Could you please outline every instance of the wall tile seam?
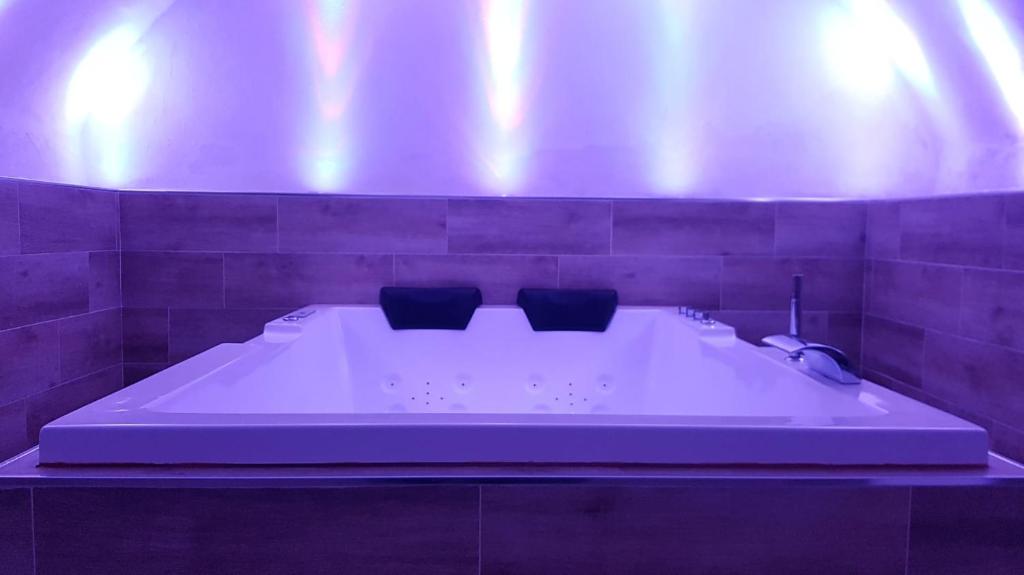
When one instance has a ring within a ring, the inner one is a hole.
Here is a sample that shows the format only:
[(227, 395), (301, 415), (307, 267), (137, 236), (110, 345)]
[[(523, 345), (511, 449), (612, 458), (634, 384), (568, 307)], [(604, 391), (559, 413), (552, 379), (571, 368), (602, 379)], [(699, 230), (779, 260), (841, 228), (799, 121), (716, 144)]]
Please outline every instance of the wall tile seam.
[(101, 373), (123, 365), (120, 361), (105, 366), (89, 373), (67, 380), (63, 380), (56, 385), (49, 387), (44, 390), (16, 399), (0, 405), (0, 408), (7, 407), (22, 402), (27, 402), (41, 397), (52, 391), (63, 387), (97, 375)]
[[(909, 383), (894, 375), (889, 374), (885, 370), (874, 367), (865, 366), (866, 371), (878, 373), (902, 386), (910, 388), (925, 398), (923, 402), (945, 411), (954, 410), (958, 412), (952, 415), (966, 419), (980, 426), (987, 428), (996, 425), (1004, 427), (1013, 432), (1024, 434), (1024, 430), (1000, 418), (962, 406), (958, 400), (934, 393), (928, 388), (922, 373), (922, 381), (920, 386)], [(889, 387), (882, 383), (877, 383), (885, 387)], [(895, 391), (902, 394), (897, 388)]]
[(1024, 274), (1024, 267), (1018, 268), (993, 267), (962, 264), (955, 264), (924, 260), (900, 258), (899, 259), (874, 257), (866, 260), (876, 262), (898, 264), (907, 264), (922, 265), (948, 269), (952, 268), (970, 271), (993, 272), (1003, 272), (1011, 274)]
[[(84, 312), (48, 319), (27, 324), (22, 324), (0, 329), (0, 335), (21, 329), (43, 326), (47, 324), (63, 322), (69, 320), (80, 318), (93, 314), (108, 312), (115, 309), (121, 309), (123, 306), (112, 307), (94, 310), (89, 310)], [(58, 332), (61, 326), (57, 325)]]
[(75, 255), (80, 255), (87, 256), (93, 253), (120, 253), (120, 250), (114, 249), (101, 249), (99, 250), (77, 250), (67, 251), (45, 252), (10, 254), (0, 254), (0, 263), (7, 259), (20, 258), (35, 258), (40, 259), (54, 256)]
[(907, 506), (906, 533), (905, 537), (906, 551), (904, 561), (904, 575), (910, 575), (911, 543), (912, 534), (913, 508), (913, 486), (907, 488)]
[(966, 340), (982, 345), (987, 346), (1018, 355), (1024, 356), (1024, 347), (1019, 348), (976, 338), (965, 334), (952, 332), (919, 325), (902, 320), (880, 315), (871, 311), (864, 310), (863, 314), (865, 318), (869, 317), (882, 320), (902, 326), (922, 330), (925, 337), (927, 339), (928, 334), (932, 334)]
[[(886, 378), (895, 382), (900, 386), (913, 389), (915, 394), (924, 398), (916, 400), (944, 411), (956, 410), (961, 414), (951, 414), (986, 428), (994, 424), (998, 424), (1008, 428), (1012, 431), (1016, 431), (1016, 429), (996, 420), (989, 416), (959, 406), (958, 402), (936, 395), (923, 387), (908, 383), (895, 376), (890, 375), (883, 370), (869, 367), (865, 369), (869, 372), (879, 374)], [(904, 393), (898, 388), (894, 388), (882, 383), (877, 384), (901, 394)]]
[(35, 488), (29, 488), (30, 516), (31, 545), (32, 557), (32, 571), (33, 575), (37, 575), (38, 571), (37, 546), (36, 519), (34, 500), (35, 498)]
[(22, 235), (21, 192), (21, 182), (15, 182), (14, 190), (15, 200), (15, 218), (17, 246), (16, 254), (24, 254)]

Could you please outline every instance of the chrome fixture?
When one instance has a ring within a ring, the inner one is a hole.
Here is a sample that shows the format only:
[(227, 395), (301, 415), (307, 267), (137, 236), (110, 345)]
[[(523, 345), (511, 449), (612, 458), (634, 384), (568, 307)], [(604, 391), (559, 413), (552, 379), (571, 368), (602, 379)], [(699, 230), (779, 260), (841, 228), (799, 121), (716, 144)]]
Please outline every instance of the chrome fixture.
[(837, 348), (824, 344), (809, 342), (802, 337), (802, 274), (793, 275), (793, 290), (790, 300), (790, 319), (789, 334), (768, 336), (762, 339), (763, 343), (787, 353), (787, 360), (800, 362), (811, 370), (839, 383), (848, 384), (860, 383), (860, 378), (852, 372), (852, 367), (847, 355)]
[(316, 310), (301, 310), (283, 317), (282, 320), (286, 322), (295, 322), (310, 316), (310, 315), (314, 314)]

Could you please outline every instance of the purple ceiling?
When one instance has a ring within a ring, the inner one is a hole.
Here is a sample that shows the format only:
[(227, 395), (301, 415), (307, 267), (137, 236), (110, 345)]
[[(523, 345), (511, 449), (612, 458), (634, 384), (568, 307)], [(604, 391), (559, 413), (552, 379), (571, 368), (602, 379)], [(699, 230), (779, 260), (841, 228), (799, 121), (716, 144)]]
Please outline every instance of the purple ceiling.
[(890, 197), (1024, 188), (1024, 9), (1016, 0), (292, 0), (48, 0), (0, 0), (0, 175), (125, 188), (380, 194), (745, 197)]

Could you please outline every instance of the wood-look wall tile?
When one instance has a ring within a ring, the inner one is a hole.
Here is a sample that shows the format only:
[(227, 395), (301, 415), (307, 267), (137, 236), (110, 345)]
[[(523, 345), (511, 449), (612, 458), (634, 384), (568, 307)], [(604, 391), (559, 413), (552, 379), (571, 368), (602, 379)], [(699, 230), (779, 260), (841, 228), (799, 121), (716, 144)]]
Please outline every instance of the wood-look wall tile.
[(613, 235), (613, 252), (617, 254), (638, 255), (769, 255), (773, 253), (775, 236), (775, 206), (768, 203), (740, 201), (678, 201), (662, 200), (624, 200), (614, 202)]
[(34, 575), (31, 494), (30, 489), (0, 489), (0, 570), (6, 575)]
[(280, 252), (315, 253), (324, 252), (365, 254), (386, 253), (417, 254), (444, 254), (447, 250), (447, 199), (379, 198), (314, 197), (306, 196), (281, 196), (280, 201)]
[(519, 255), (454, 255), (396, 255), (395, 270), (395, 285), (409, 287), (477, 287), (481, 289), (484, 303), (488, 305), (503, 304), (514, 304), (519, 288), (556, 288), (558, 280), (558, 259), (553, 256)]
[(865, 232), (866, 208), (863, 202), (780, 202), (776, 206), (775, 241), (775, 254), (779, 256), (811, 257), (863, 258), (865, 250)]
[(953, 574), (960, 575), (1016, 575), (1024, 572), (1024, 487), (915, 487), (913, 491), (910, 534), (909, 565), (908, 573), (915, 575)]
[(170, 309), (170, 315), (168, 345), (168, 362), (177, 363), (204, 351), (221, 343), (242, 343), (261, 334), (266, 323), (287, 314), (293, 310), (287, 309), (235, 309), (213, 310)]
[[(783, 573), (903, 574), (905, 568), (909, 489), (901, 488), (674, 487), (534, 486), (484, 486), (482, 501), (482, 570), (486, 573)], [(835, 529), (839, 517), (844, 529)]]
[(618, 291), (621, 305), (662, 305), (673, 306), (686, 305), (711, 310), (720, 309), (719, 290), (721, 274), (721, 258), (715, 257), (614, 256), (560, 256), (559, 261), (559, 286), (563, 288), (582, 289), (614, 289)]
[(476, 574), (478, 567), (478, 489), (471, 486), (413, 486), (319, 489), (38, 489), (35, 504), (36, 553), (39, 575), (64, 575), (85, 564), (96, 573), (141, 575), (175, 573), (334, 574), (338, 573), (411, 574)]
[(223, 256), (219, 254), (156, 252), (123, 252), (122, 257), (122, 279), (123, 303), (125, 307), (148, 308), (171, 307), (206, 308), (222, 308), (224, 303), (224, 273)]
[(89, 270), (88, 253), (63, 253), (22, 256), (0, 256), (0, 330), (89, 312)]
[(448, 248), (450, 253), (511, 254), (610, 254), (611, 228), (611, 205), (609, 201), (586, 200), (469, 199), (450, 199), (449, 203), (448, 224)]
[[(356, 304), (377, 303), (381, 286), (393, 285), (393, 255), (303, 254), (225, 254), (226, 307), (240, 309), (292, 309), (312, 304)], [(172, 306), (186, 308), (191, 306)]]
[(63, 185), (33, 182), (20, 182), (19, 193), (21, 249), (25, 254), (34, 253), (100, 251), (117, 250), (117, 195), (112, 191), (86, 189)]
[(904, 202), (901, 207), (901, 257), (908, 260), (985, 267), (1001, 267), (1003, 259), (1004, 198), (1000, 195), (986, 195), (923, 199)]
[(122, 243), (125, 251), (157, 251), (254, 252), (275, 251), (277, 243), (277, 199), (271, 195), (153, 192), (139, 193), (121, 193), (120, 202)]

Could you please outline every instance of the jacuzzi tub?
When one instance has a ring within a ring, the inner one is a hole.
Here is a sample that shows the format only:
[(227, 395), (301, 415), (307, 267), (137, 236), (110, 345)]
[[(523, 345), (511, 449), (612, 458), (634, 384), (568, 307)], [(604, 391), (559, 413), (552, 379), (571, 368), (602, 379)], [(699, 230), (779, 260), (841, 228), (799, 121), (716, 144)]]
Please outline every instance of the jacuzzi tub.
[(596, 462), (701, 464), (984, 465), (988, 441), (984, 429), (871, 383), (844, 386), (817, 379), (777, 354), (741, 341), (725, 324), (701, 325), (667, 308), (620, 308), (606, 333), (533, 332), (520, 308), (480, 307), (466, 331), (392, 331), (378, 306), (312, 306), (301, 310), (302, 320), (268, 322), (262, 335), (246, 343), (221, 345), (63, 417), (42, 428), (39, 459), (45, 464), (276, 464), (462, 462)]

